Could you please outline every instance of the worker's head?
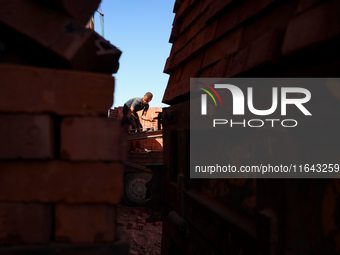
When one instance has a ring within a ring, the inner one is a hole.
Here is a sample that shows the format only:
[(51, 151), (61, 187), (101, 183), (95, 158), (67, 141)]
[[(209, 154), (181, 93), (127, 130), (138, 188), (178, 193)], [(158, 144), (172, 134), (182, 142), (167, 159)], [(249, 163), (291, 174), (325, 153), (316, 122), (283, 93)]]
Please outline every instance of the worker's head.
[(153, 94), (149, 92), (148, 92), (144, 95), (143, 100), (143, 104), (147, 104), (152, 100)]

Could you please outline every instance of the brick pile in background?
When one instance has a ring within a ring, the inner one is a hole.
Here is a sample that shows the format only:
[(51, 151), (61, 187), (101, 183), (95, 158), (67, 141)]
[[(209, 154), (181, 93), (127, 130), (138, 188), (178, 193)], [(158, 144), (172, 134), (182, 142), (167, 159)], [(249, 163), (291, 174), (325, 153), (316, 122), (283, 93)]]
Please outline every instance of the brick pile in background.
[[(173, 45), (165, 66), (164, 72), (171, 75), (162, 102), (172, 105), (187, 100), (189, 96), (190, 77), (281, 77), (336, 76), (337, 72), (336, 68), (338, 61), (336, 52), (339, 41), (340, 26), (337, 18), (339, 14), (340, 2), (336, 0), (327, 1), (299, 0), (286, 1), (272, 0), (263, 0), (257, 1), (247, 0), (241, 3), (234, 0), (223, 1), (203, 0), (176, 0), (174, 10), (175, 16), (170, 41)], [(309, 69), (303, 67), (313, 64)]]
[[(163, 138), (155, 138), (153, 139), (147, 139), (139, 141), (141, 149), (142, 148), (144, 148), (149, 150), (158, 151), (162, 151), (163, 149)], [(150, 107), (148, 111), (147, 112), (146, 117), (152, 119), (158, 117), (158, 112), (162, 112), (162, 108), (160, 107)], [(154, 127), (154, 130), (157, 130), (157, 122), (158, 121), (154, 122), (145, 121), (141, 119), (142, 111), (139, 111), (138, 114), (140, 118), (143, 128), (149, 128)]]
[[(162, 112), (162, 108), (160, 107), (150, 107), (148, 111), (147, 112), (146, 117), (152, 119), (158, 117), (158, 112)], [(140, 118), (141, 123), (144, 129), (145, 128), (149, 128), (154, 127), (155, 130), (157, 130), (157, 122), (158, 121), (154, 122), (145, 121), (141, 119), (142, 111), (140, 111), (139, 110), (138, 115)]]
[[(155, 139), (150, 139), (140, 140), (139, 143), (139, 147), (142, 148), (155, 151), (162, 151), (163, 149), (163, 138), (153, 138)], [(122, 119), (123, 117), (123, 107), (119, 106), (121, 107), (115, 107), (114, 109), (110, 109), (109, 114), (109, 118), (116, 119)], [(161, 107), (150, 107), (147, 113), (146, 117), (150, 118), (154, 119), (152, 118), (158, 117), (158, 113), (163, 111)], [(149, 128), (154, 127), (155, 130), (157, 130), (157, 122), (153, 122), (145, 121), (141, 119), (142, 111), (138, 111), (140, 112), (137, 112), (139, 117), (140, 117), (141, 124), (143, 125), (143, 128)], [(128, 142), (128, 145), (127, 150), (130, 151), (132, 147), (130, 142)], [(131, 125), (130, 128), (131, 130)]]
[[(114, 107), (114, 109), (110, 109), (109, 112), (109, 118), (116, 119), (123, 119), (123, 107), (121, 106), (117, 107)], [(147, 112), (146, 117), (154, 119), (152, 118), (158, 117), (158, 113), (163, 111), (161, 107), (149, 107), (149, 109)], [(145, 128), (149, 128), (154, 127), (156, 131), (157, 127), (157, 122), (153, 122), (145, 121), (141, 119), (142, 111), (137, 111), (139, 118), (140, 116), (140, 121), (144, 129)]]
[(116, 119), (120, 120), (123, 119), (123, 107), (116, 107), (113, 109), (109, 109), (109, 118)]
[[(83, 28), (101, 1), (96, 0), (88, 1), (85, 7), (81, 1), (52, 1), (46, 6), (41, 3), (32, 1), (16, 1), (16, 9), (10, 2), (0, 3), (0, 12), (5, 11), (12, 15), (3, 15), (0, 19), (0, 27), (4, 29), (0, 41), (2, 47), (0, 67), (0, 234), (0, 254), (26, 253), (65, 254), (96, 254), (100, 251), (116, 250), (116, 254), (127, 254), (128, 247), (116, 225), (116, 206), (120, 203), (122, 194), (123, 162), (126, 158), (126, 151), (121, 149), (126, 147), (125, 133), (119, 121), (107, 120), (107, 111), (113, 103), (114, 79), (111, 75), (112, 71), (117, 69), (120, 52), (101, 37), (93, 36), (94, 31)], [(95, 46), (98, 41), (107, 44), (107, 53)], [(108, 66), (103, 67), (96, 61), (111, 59)], [(33, 17), (37, 17), (31, 21), (29, 28), (21, 25)], [(73, 13), (74, 6), (81, 6), (80, 13)], [(32, 58), (31, 52), (37, 53), (40, 57)], [(13, 34), (19, 35), (11, 45)], [(48, 39), (52, 32), (55, 41)], [(44, 27), (41, 27), (41, 19), (44, 19)], [(69, 32), (72, 26), (79, 28)], [(16, 47), (20, 41), (22, 47)]]

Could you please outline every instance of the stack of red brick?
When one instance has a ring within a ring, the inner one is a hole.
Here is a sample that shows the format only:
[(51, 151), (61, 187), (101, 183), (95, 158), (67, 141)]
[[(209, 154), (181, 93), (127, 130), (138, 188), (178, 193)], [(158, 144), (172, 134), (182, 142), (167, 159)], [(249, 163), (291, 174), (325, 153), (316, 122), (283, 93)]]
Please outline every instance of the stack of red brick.
[[(140, 142), (140, 147), (148, 150), (157, 151), (162, 151), (163, 149), (163, 137), (159, 137), (161, 138), (157, 138), (142, 140)], [(161, 107), (150, 107), (148, 111), (147, 112), (146, 117), (149, 118), (153, 119), (158, 117), (158, 113), (163, 111)], [(145, 128), (154, 128), (154, 130), (157, 130), (157, 122), (153, 122), (145, 121), (141, 119), (141, 123), (144, 129)], [(141, 111), (139, 112), (138, 113), (139, 117), (141, 117), (142, 111)]]
[[(163, 149), (163, 138), (153, 138), (155, 139), (140, 140), (139, 143), (139, 147), (155, 151), (162, 151)], [(114, 109), (110, 109), (109, 114), (109, 118), (121, 120), (123, 117), (123, 107), (119, 106), (121, 107), (115, 107)], [(153, 119), (158, 117), (159, 112), (163, 112), (161, 107), (150, 107), (146, 115), (147, 118), (151, 118)], [(157, 123), (158, 122), (153, 122), (145, 121), (141, 119), (142, 111), (138, 111), (140, 112), (137, 112), (141, 122), (143, 128), (152, 128), (153, 126), (154, 130), (158, 130)], [(128, 146), (127, 151), (131, 150), (131, 146), (129, 143)]]
[[(174, 10), (176, 14), (169, 42), (173, 43), (172, 49), (164, 70), (170, 77), (163, 99), (163, 103), (174, 104), (188, 99), (190, 83), (190, 77), (266, 77), (270, 76), (283, 77), (334, 76), (337, 72), (335, 62), (322, 63), (324, 59), (329, 60), (336, 57), (335, 51), (339, 42), (340, 28), (338, 18), (340, 6), (340, 2), (336, 0), (329, 1), (321, 0), (293, 0), (289, 1), (271, 0), (264, 0), (256, 1), (250, 0), (240, 3), (234, 0), (217, 1), (211, 0), (176, 0)], [(297, 69), (314, 62), (320, 63), (319, 66), (303, 69), (295, 72), (290, 69)]]
[(127, 244), (122, 242), (116, 226), (116, 207), (122, 197), (122, 163), (126, 156), (125, 150), (126, 140), (120, 122), (107, 119), (107, 111), (113, 103), (114, 79), (110, 74), (117, 71), (120, 51), (93, 31), (84, 27), (87, 22), (98, 6), (100, 1), (67, 1), (59, 0), (51, 1), (47, 4), (36, 1), (17, 0), (2, 2), (0, 8), (0, 25), (2, 33), (0, 39), (0, 178), (0, 254), (9, 254), (20, 252), (71, 254), (96, 254), (100, 251), (107, 250), (116, 251), (111, 254), (127, 254)]
[[(190, 126), (190, 104), (189, 99), (190, 77), (340, 77), (340, 57), (338, 47), (340, 40), (340, 1), (334, 0), (176, 0), (174, 9), (175, 15), (170, 40), (173, 45), (164, 69), (170, 76), (163, 100), (172, 107), (163, 109), (165, 114), (163, 131), (164, 143), (164, 193), (166, 209), (171, 212), (163, 220), (162, 253), (167, 254), (174, 250), (184, 254), (287, 254), (307, 254), (340, 253), (339, 230), (339, 225), (333, 224), (337, 219), (339, 204), (339, 182), (331, 179), (283, 179), (279, 180), (263, 179), (191, 179), (189, 174), (190, 156), (190, 131), (196, 127)], [(225, 136), (220, 140), (230, 145), (223, 155), (233, 161), (241, 164), (255, 165), (260, 162), (277, 159), (284, 159), (290, 163), (297, 159), (301, 162), (309, 162), (313, 160), (311, 155), (321, 153), (331, 161), (332, 155), (339, 155), (337, 128), (338, 122), (334, 125), (316, 117), (332, 112), (332, 119), (338, 120), (339, 98), (339, 85), (335, 84), (330, 94), (330, 86), (320, 86), (319, 95), (313, 97), (315, 125), (325, 127), (318, 129), (308, 126), (287, 131), (279, 128), (246, 131), (226, 129)], [(318, 114), (326, 100), (330, 100), (331, 110)], [(183, 231), (176, 230), (177, 218), (188, 225)], [(324, 192), (332, 189), (334, 193)], [(215, 144), (207, 144), (216, 148)]]
[(123, 107), (119, 106), (121, 107), (114, 107), (114, 109), (110, 109), (109, 112), (109, 118), (116, 119), (120, 120), (123, 119)]

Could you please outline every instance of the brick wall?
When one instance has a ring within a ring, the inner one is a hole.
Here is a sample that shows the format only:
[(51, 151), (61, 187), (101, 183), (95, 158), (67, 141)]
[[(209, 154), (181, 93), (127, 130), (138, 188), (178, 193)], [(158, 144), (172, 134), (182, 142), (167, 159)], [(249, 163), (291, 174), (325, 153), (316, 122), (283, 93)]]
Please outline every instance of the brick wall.
[[(123, 162), (126, 158), (126, 137), (119, 120), (107, 119), (107, 112), (113, 102), (114, 78), (110, 75), (117, 70), (120, 53), (114, 46), (84, 26), (99, 4), (98, 0), (88, 1), (84, 7), (82, 1), (52, 1), (46, 5), (33, 1), (16, 1), (15, 8), (11, 2), (0, 3), (0, 26), (3, 30), (0, 40), (2, 48), (0, 63), (0, 243), (0, 254), (28, 253), (59, 254), (90, 254), (116, 249), (118, 254), (127, 254), (127, 244), (123, 242), (116, 224), (116, 206), (120, 203), (122, 195)], [(101, 48), (94, 46), (99, 42), (108, 47)], [(30, 19), (29, 29), (23, 25)], [(38, 54), (34, 59), (32, 53)]]

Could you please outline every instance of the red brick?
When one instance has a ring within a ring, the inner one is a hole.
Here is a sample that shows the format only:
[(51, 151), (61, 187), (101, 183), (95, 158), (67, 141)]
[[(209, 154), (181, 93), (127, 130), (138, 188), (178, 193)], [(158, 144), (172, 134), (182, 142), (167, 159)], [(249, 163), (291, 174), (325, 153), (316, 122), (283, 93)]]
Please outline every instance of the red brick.
[(170, 74), (175, 70), (171, 69), (173, 58), (170, 56), (169, 56), (166, 61), (165, 67), (164, 68), (163, 73)]
[(52, 232), (52, 208), (50, 205), (33, 203), (28, 204), (18, 203), (0, 203), (0, 245), (27, 244), (39, 244), (48, 243), (50, 240)]
[(0, 64), (0, 99), (0, 112), (40, 113), (45, 112), (52, 112), (61, 115), (107, 115), (107, 111), (112, 105), (113, 101), (114, 79), (111, 75), (59, 70), (54, 69), (38, 68), (14, 65), (8, 65)]
[(180, 67), (171, 74), (169, 78), (168, 82), (163, 98), (162, 102), (168, 102), (169, 99), (170, 101), (170, 94), (172, 90), (176, 85), (180, 78), (182, 71), (183, 67)]
[[(257, 1), (249, 0), (235, 7), (228, 12), (223, 15), (220, 19), (216, 34), (216, 38), (218, 38), (224, 35), (230, 31), (232, 29), (233, 29), (262, 11), (271, 4), (277, 0), (261, 0)], [(220, 8), (219, 4), (216, 8)], [(220, 1), (224, 2), (223, 0)]]
[(227, 77), (232, 77), (241, 73), (245, 71), (245, 66), (247, 59), (249, 50), (249, 46), (248, 46), (244, 48), (240, 50), (240, 51), (229, 56), (229, 61), (228, 65), (227, 74), (226, 72)]
[(209, 20), (213, 19), (219, 16), (221, 12), (223, 12), (225, 8), (229, 6), (234, 0), (215, 0), (213, 1), (212, 1), (209, 7), (208, 14), (209, 12)]
[[(185, 39), (189, 40), (191, 39), (206, 27), (206, 22), (208, 18), (208, 14), (207, 11), (203, 10), (198, 18), (189, 28), (183, 35), (187, 34), (187, 38)], [(204, 6), (204, 3), (203, 4)]]
[(167, 103), (174, 98), (175, 93), (176, 95), (176, 90), (177, 90), (179, 85), (179, 81), (176, 81), (170, 77), (163, 99), (163, 102), (166, 103)]
[(172, 68), (177, 68), (185, 62), (193, 55), (197, 54), (199, 52), (210, 43), (211, 43), (214, 37), (215, 30), (216, 26), (217, 23), (214, 23), (204, 29), (198, 34), (193, 38), (191, 42), (187, 44), (187, 45), (174, 55), (174, 60), (172, 64)]
[(207, 78), (211, 77), (211, 73), (213, 69), (214, 65), (210, 66), (209, 67), (204, 69), (199, 76), (199, 77), (203, 78)]
[(177, 98), (183, 94), (183, 92), (182, 92), (185, 86), (186, 87), (190, 86), (190, 80), (189, 78), (187, 79), (183, 79), (178, 82), (177, 85), (174, 90), (172, 94), (172, 98)]
[(189, 80), (190, 78), (197, 77), (197, 73), (199, 72), (201, 68), (202, 62), (204, 56), (204, 52), (202, 52), (202, 53), (198, 55), (184, 65), (183, 68), (181, 75), (180, 80), (186, 79)]
[(73, 160), (78, 161), (76, 160), (111, 161), (122, 161), (126, 160), (126, 154), (125, 150), (126, 146), (126, 133), (120, 121), (107, 118), (95, 117), (67, 117), (62, 120), (61, 127), (61, 137), (60, 156), (62, 159)]
[(182, 49), (173, 56), (173, 60), (174, 59), (171, 64), (172, 64), (171, 69), (176, 69), (180, 67), (185, 61), (186, 60), (190, 57), (192, 49), (192, 47), (191, 43), (189, 43)]
[(182, 34), (185, 30), (186, 29), (190, 26), (191, 26), (193, 22), (197, 19), (200, 13), (201, 5), (202, 2), (200, 2), (183, 18), (183, 21), (180, 30), (180, 34)]
[(88, 203), (102, 203), (117, 204), (120, 202), (122, 193), (122, 178), (123, 173), (122, 164), (118, 163), (99, 163), (85, 162), (79, 163), (56, 161), (44, 161), (36, 162), (32, 161), (24, 162), (18, 162), (2, 161), (0, 164), (0, 201), (13, 202), (47, 202)]
[(191, 1), (192, 0), (183, 0), (183, 1), (180, 5), (178, 11), (176, 13), (175, 19), (178, 19), (176, 20), (181, 21), (186, 14), (188, 13)]
[(325, 0), (300, 0), (297, 7), (296, 14), (299, 14), (307, 10), (320, 3), (324, 1)]
[(174, 8), (173, 9), (173, 13), (176, 13), (181, 5), (184, 1), (185, 0), (175, 0)]
[(324, 43), (328, 40), (337, 36), (340, 34), (340, 23), (338, 19), (338, 11), (334, 11), (340, 9), (340, 1), (331, 1), (317, 6), (314, 8), (292, 19), (287, 28), (282, 48), (282, 54), (285, 55), (294, 53), (308, 48), (313, 46), (317, 44)]
[(204, 0), (203, 2), (202, 0), (200, 12), (201, 13), (205, 12), (209, 7), (210, 9), (210, 7), (215, 0)]
[(274, 29), (281, 30), (285, 30), (296, 9), (297, 1), (287, 1), (280, 5), (279, 5), (267, 12), (257, 18), (246, 24), (243, 35), (242, 40), (240, 47), (242, 48), (249, 44), (253, 42), (266, 33)]
[(143, 230), (144, 226), (144, 224), (137, 224), (137, 228), (135, 229), (139, 230)]
[(53, 126), (52, 118), (48, 114), (40, 115), (8, 114), (0, 114), (0, 159), (14, 159), (18, 158), (27, 159), (52, 159), (54, 156)]
[[(2, 2), (0, 13), (0, 22), (28, 38), (37, 45), (33, 43), (25, 46), (36, 50), (39, 44), (48, 52), (53, 55), (53, 59), (67, 63), (68, 67), (78, 70), (91, 70), (94, 66), (95, 52), (94, 35), (91, 29), (85, 29), (83, 25), (79, 24), (68, 16), (51, 8), (44, 6), (34, 1), (17, 0)], [(13, 38), (5, 38), (8, 40), (16, 40)]]
[(271, 30), (259, 38), (251, 44), (245, 68), (246, 71), (261, 64), (266, 63), (273, 63), (278, 64), (280, 60), (280, 53), (283, 37), (284, 31), (278, 30)]
[(192, 39), (192, 43), (191, 45), (192, 49), (191, 53), (194, 54), (198, 52), (205, 47), (214, 40), (216, 30), (218, 22), (219, 21), (217, 21), (213, 23), (204, 28), (203, 30)]
[(189, 62), (183, 67), (183, 69), (179, 84), (180, 84), (181, 88), (182, 89), (179, 89), (176, 96), (182, 95), (186, 94), (190, 92), (190, 78), (194, 78), (198, 76), (199, 72), (201, 69), (202, 62), (204, 54), (203, 52), (197, 56)]
[(101, 243), (114, 241), (115, 237), (115, 207), (111, 205), (85, 204), (76, 205), (58, 204), (55, 207), (55, 238), (57, 242), (84, 243)]
[(187, 38), (188, 32), (188, 31), (184, 33), (173, 43), (170, 54), (170, 56), (173, 55), (183, 48), (188, 42)]
[(243, 28), (241, 28), (224, 37), (215, 43), (210, 47), (206, 50), (206, 53), (203, 61), (202, 68), (204, 68), (224, 58), (228, 55), (232, 53), (237, 51), (239, 48), (240, 42), (242, 38), (243, 30)]
[(169, 43), (174, 43), (178, 38), (180, 34), (181, 22), (178, 22), (178, 20), (175, 20), (173, 25), (169, 40)]
[(222, 59), (218, 62), (214, 66), (211, 73), (211, 77), (225, 77), (227, 69), (229, 58), (227, 57)]
[(133, 226), (134, 222), (128, 222), (127, 225), (127, 229), (133, 229)]
[(109, 73), (107, 74), (117, 73), (117, 72), (119, 68), (119, 59), (121, 55), (122, 52), (114, 46), (110, 44), (110, 42), (106, 40), (98, 34), (97, 33), (93, 31), (95, 39), (95, 43), (97, 51), (96, 52), (96, 64), (93, 70), (94, 72)]

